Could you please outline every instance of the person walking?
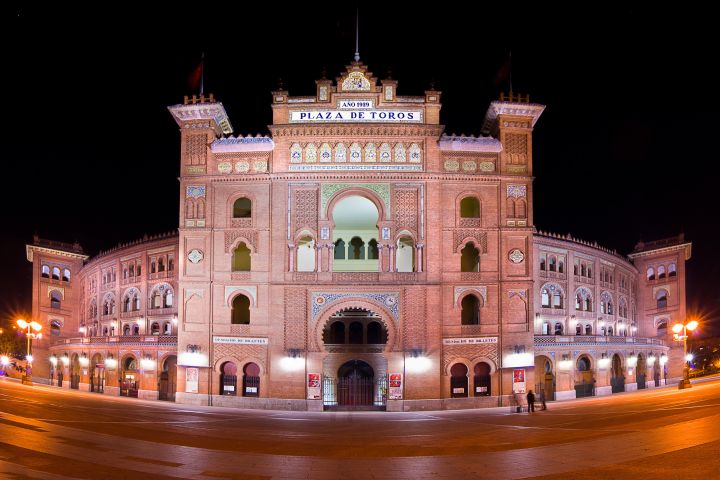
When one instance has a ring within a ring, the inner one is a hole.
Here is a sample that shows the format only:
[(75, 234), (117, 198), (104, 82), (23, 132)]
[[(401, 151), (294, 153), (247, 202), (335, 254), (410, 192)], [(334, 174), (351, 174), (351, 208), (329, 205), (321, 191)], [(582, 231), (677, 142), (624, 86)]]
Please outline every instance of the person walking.
[(529, 390), (527, 394), (528, 412), (529, 413), (534, 412), (534, 408), (535, 396), (532, 390)]
[(546, 401), (545, 394), (543, 390), (540, 390), (542, 391), (538, 392), (540, 403), (541, 401), (541, 410), (546, 410)]

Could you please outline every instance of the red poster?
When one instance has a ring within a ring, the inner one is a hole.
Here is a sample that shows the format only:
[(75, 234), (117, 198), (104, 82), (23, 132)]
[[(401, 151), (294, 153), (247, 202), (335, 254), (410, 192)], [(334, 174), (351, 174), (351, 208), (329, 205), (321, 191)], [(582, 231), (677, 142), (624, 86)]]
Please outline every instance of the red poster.
[(525, 382), (525, 370), (523, 369), (514, 369), (513, 372), (513, 383), (520, 383)]

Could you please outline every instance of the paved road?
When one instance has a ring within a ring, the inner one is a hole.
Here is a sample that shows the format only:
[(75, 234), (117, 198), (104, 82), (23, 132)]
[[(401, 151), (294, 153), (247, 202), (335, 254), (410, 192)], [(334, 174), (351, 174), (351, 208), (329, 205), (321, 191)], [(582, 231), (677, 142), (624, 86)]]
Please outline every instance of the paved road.
[(0, 478), (19, 479), (101, 478), (106, 479), (174, 478), (259, 480), (264, 479), (386, 479), (463, 478), (514, 479), (526, 478), (561, 479), (681, 478), (685, 480), (716, 478), (720, 469), (720, 381), (704, 382), (684, 391), (671, 388), (549, 404), (547, 411), (514, 415), (507, 408), (469, 411), (401, 413), (362, 412), (352, 413), (321, 413), (258, 411), (197, 407), (104, 396), (39, 386), (31, 387), (0, 379)]

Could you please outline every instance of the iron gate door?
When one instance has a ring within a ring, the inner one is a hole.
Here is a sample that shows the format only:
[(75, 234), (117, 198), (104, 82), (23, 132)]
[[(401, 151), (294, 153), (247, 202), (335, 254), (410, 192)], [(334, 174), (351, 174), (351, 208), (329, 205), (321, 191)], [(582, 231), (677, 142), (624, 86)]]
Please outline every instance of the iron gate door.
[(638, 374), (637, 377), (637, 388), (640, 389), (645, 389), (646, 387), (646, 374)]
[(337, 386), (337, 393), (338, 405), (343, 406), (366, 406), (373, 405), (373, 396), (374, 378), (368, 378), (353, 374), (349, 376), (338, 379)]

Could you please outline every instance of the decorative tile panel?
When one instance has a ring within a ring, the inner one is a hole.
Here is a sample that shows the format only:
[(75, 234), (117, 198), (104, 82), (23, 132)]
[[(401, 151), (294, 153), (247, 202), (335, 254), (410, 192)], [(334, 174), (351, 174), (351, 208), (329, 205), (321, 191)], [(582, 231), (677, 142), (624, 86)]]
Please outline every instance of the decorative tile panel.
[(312, 293), (311, 299), (312, 307), (312, 320), (316, 320), (320, 313), (327, 308), (328, 305), (337, 300), (343, 299), (366, 298), (379, 303), (385, 307), (397, 321), (399, 317), (399, 304), (400, 296), (398, 292), (386, 293)]
[(368, 189), (374, 192), (380, 197), (384, 204), (386, 212), (390, 212), (390, 187), (388, 184), (352, 183), (346, 183), (344, 184), (323, 184), (321, 188), (321, 210), (325, 211), (328, 203), (331, 197), (341, 190), (345, 189), (358, 187)]

